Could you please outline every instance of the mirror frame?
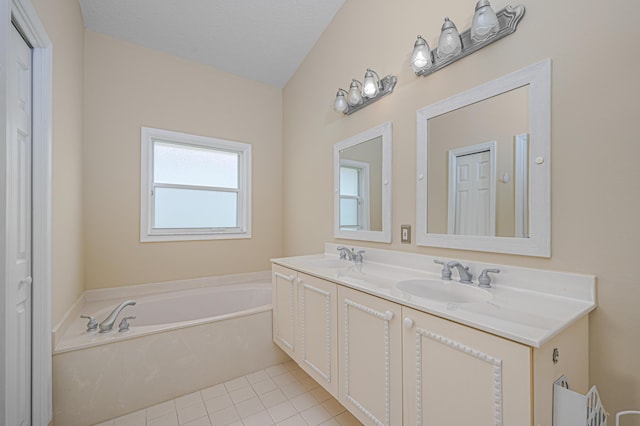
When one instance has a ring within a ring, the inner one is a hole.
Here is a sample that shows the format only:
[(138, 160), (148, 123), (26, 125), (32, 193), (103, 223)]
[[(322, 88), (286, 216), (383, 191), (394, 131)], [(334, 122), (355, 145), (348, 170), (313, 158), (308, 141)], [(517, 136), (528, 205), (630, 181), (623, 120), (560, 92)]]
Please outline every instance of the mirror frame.
[[(387, 122), (379, 126), (372, 128), (335, 144), (334, 147), (334, 238), (390, 243), (392, 236), (392, 208), (391, 204), (392, 196), (392, 122)], [(382, 136), (382, 231), (362, 231), (346, 230), (340, 229), (340, 196), (339, 192), (340, 184), (340, 151), (370, 140)]]
[[(550, 257), (550, 230), (551, 226), (550, 191), (550, 165), (551, 79), (551, 59), (545, 60), (421, 109), (417, 110), (417, 140), (416, 245), (425, 246), (546, 257)], [(428, 120), (446, 113), (524, 86), (529, 86), (529, 134), (531, 139), (529, 161), (529, 238), (455, 235), (428, 233), (427, 196)]]

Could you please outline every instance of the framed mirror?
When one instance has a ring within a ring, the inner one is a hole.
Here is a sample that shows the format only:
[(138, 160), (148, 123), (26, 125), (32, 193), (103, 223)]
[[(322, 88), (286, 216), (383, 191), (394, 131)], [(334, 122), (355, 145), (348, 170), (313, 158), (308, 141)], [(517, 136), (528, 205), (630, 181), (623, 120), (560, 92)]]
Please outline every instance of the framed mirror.
[(418, 245), (546, 257), (550, 257), (550, 99), (551, 60), (546, 60), (417, 111), (417, 206), (416, 241)]
[(348, 239), (381, 242), (391, 242), (391, 163), (392, 123), (388, 122), (380, 126), (373, 128), (342, 141), (334, 145), (334, 237)]

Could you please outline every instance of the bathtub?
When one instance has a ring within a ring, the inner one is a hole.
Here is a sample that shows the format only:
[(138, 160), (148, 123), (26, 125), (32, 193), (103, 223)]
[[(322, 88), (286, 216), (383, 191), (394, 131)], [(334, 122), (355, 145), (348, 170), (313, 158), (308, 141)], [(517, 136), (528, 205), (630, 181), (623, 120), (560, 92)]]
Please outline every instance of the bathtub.
[[(186, 290), (102, 300), (86, 300), (73, 310), (91, 315), (102, 321), (121, 300), (134, 299), (137, 304), (124, 308), (110, 333), (86, 332), (86, 320), (74, 318), (55, 345), (53, 360), (53, 407), (55, 424), (72, 426), (91, 425), (211, 386), (286, 361), (287, 357), (272, 343), (271, 328), (271, 285), (268, 279), (246, 283), (220, 284)], [(130, 330), (122, 333), (118, 332), (118, 324), (124, 316), (136, 316), (130, 322)]]

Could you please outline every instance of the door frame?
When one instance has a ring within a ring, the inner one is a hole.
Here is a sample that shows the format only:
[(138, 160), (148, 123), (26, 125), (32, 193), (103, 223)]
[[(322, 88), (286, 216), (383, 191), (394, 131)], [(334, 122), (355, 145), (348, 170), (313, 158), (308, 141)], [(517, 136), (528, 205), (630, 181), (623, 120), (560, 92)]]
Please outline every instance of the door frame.
[[(10, 29), (13, 22), (33, 49), (32, 71), (33, 75), (32, 174), (32, 274), (33, 279), (32, 304), (32, 425), (48, 425), (52, 418), (52, 357), (51, 334), (52, 236), (51, 218), (52, 214), (52, 71), (53, 46), (30, 0), (0, 0), (0, 29), (0, 64), (8, 64), (9, 53)], [(9, 110), (7, 95), (9, 84), (7, 66), (0, 67), (0, 132), (3, 142), (0, 148), (0, 161), (6, 165), (7, 159), (8, 116)], [(5, 225), (0, 227), (0, 237), (6, 242), (6, 210), (12, 207), (7, 201), (5, 176), (0, 173), (0, 219)], [(6, 414), (7, 395), (6, 370), (6, 354), (3, 350), (0, 354), (0, 406)], [(8, 274), (7, 265), (7, 248), (3, 245), (0, 249), (0, 276), (6, 282)], [(7, 299), (4, 285), (0, 290), (0, 314), (5, 324)], [(8, 330), (0, 328), (0, 343), (6, 347), (9, 337)]]
[(448, 234), (455, 234), (455, 225), (457, 197), (457, 163), (458, 157), (489, 151), (490, 159), (490, 193), (489, 210), (490, 221), (489, 236), (495, 236), (496, 222), (496, 186), (497, 154), (497, 141), (489, 141), (478, 144), (449, 150), (448, 155), (448, 218), (447, 222), (448, 226)]

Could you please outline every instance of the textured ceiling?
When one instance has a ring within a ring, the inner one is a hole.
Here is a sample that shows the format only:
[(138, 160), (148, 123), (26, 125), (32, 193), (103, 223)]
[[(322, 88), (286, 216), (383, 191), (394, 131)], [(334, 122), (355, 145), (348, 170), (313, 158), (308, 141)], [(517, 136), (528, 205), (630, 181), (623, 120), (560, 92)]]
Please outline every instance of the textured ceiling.
[(278, 87), (284, 86), (343, 4), (345, 0), (80, 0), (85, 26), (90, 30), (211, 66), (230, 73)]

